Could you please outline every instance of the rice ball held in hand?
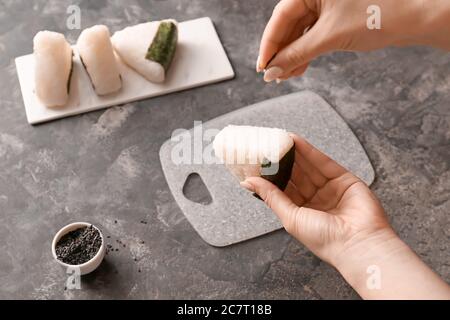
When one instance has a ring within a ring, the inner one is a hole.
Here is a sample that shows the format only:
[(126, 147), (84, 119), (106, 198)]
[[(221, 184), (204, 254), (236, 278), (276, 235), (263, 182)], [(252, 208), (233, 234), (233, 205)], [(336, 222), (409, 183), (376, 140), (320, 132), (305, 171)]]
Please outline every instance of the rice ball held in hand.
[(273, 183), (282, 190), (284, 190), (290, 178), (295, 156), (295, 152), (294, 141), (284, 129), (248, 126), (239, 126), (229, 125), (220, 131), (216, 136), (213, 142), (213, 147), (216, 157), (222, 160), (228, 169), (241, 181), (245, 180), (248, 177), (261, 177), (266, 179)]
[(35, 81), (35, 92), (40, 101), (48, 107), (58, 107), (63, 106), (67, 103), (69, 96), (70, 84), (73, 62), (72, 58), (73, 54), (71, 46), (66, 40), (63, 34), (49, 31), (41, 31), (36, 34), (33, 40), (35, 65), (34, 75)]
[(159, 83), (164, 82), (167, 72), (172, 62), (176, 50), (178, 39), (177, 21), (171, 20), (166, 20), (144, 23), (129, 27), (115, 33), (112, 38), (114, 48), (124, 62), (126, 64), (151, 82)]
[(122, 87), (122, 82), (113, 48), (111, 43), (109, 29), (103, 25), (97, 25), (83, 30), (78, 39), (77, 44), (77, 49), (81, 60), (88, 74), (95, 92), (99, 95), (106, 95), (117, 91)]

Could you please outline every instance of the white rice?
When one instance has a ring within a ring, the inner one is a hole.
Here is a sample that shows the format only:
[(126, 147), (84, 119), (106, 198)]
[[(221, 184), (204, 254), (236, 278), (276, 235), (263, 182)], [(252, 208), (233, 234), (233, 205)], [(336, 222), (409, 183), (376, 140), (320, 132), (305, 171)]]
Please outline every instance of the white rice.
[[(115, 50), (124, 62), (130, 67), (151, 82), (160, 83), (165, 80), (165, 71), (163, 66), (156, 62), (146, 59), (147, 51), (155, 36), (158, 30), (159, 25), (162, 21), (155, 21), (134, 25), (136, 26), (127, 27), (120, 31), (115, 32), (111, 39)], [(174, 20), (167, 20), (175, 23)]]
[(121, 88), (122, 84), (116, 58), (111, 43), (109, 29), (103, 25), (98, 25), (85, 29), (80, 35), (77, 42), (77, 50), (89, 75), (94, 88), (98, 95), (106, 95), (117, 91)]
[(35, 91), (37, 96), (42, 103), (49, 107), (55, 107), (64, 106), (67, 102), (69, 97), (68, 88), (69, 77), (72, 69), (72, 48), (63, 35), (59, 33), (48, 31), (41, 31), (36, 34), (33, 40), (34, 47), (35, 69)]
[(276, 128), (272, 128), (248, 126), (239, 126), (229, 125), (220, 131), (216, 136), (213, 143), (213, 148), (216, 156), (223, 161), (230, 171), (242, 181), (247, 177), (261, 175), (261, 165), (267, 160), (273, 163), (278, 163), (293, 146), (294, 144), (293, 140), (285, 130)]

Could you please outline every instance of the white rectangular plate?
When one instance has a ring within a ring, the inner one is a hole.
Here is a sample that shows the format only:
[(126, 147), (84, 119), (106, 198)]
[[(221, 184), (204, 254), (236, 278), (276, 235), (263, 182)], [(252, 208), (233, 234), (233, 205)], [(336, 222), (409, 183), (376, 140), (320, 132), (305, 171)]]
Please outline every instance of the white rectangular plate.
[(226, 80), (234, 77), (234, 72), (210, 18), (205, 17), (197, 19), (179, 23), (179, 40), (175, 56), (164, 83), (160, 84), (151, 83), (134, 71), (125, 65), (119, 59), (119, 66), (122, 79), (122, 87), (120, 91), (106, 96), (97, 96), (93, 89), (88, 75), (83, 67), (75, 48), (74, 53), (74, 60), (69, 101), (64, 107), (56, 108), (49, 108), (42, 104), (35, 94), (34, 86), (34, 58), (32, 54), (15, 58), (16, 66), (28, 122), (32, 124), (36, 124), (130, 102)]

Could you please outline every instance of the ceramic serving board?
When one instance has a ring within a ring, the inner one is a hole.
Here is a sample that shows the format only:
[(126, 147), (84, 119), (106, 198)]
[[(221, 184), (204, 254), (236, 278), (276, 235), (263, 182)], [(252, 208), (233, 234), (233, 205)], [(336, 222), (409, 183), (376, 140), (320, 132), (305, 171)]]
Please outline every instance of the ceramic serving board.
[[(266, 207), (264, 203), (245, 190), (241, 188), (236, 178), (221, 164), (174, 164), (172, 153), (174, 146), (179, 145), (179, 140), (175, 137), (164, 143), (160, 150), (160, 157), (163, 170), (170, 189), (176, 201), (186, 217), (201, 237), (208, 243), (215, 246), (226, 246), (262, 235), (280, 228), (281, 224), (271, 210)], [(262, 126), (283, 128), (291, 132), (297, 133), (358, 176), (369, 185), (373, 182), (375, 175), (373, 168), (364, 150), (359, 141), (344, 121), (328, 103), (318, 95), (310, 91), (303, 91), (261, 102), (229, 113), (207, 122), (202, 125), (202, 133), (211, 128), (219, 130), (229, 124)], [(212, 201), (207, 205), (189, 200), (182, 191), (186, 180), (191, 173), (197, 173), (210, 193)], [(204, 142), (205, 151), (213, 139)]]
[(118, 60), (122, 81), (122, 88), (119, 92), (100, 97), (96, 95), (86, 72), (74, 47), (74, 62), (69, 101), (66, 106), (59, 108), (48, 108), (41, 103), (34, 92), (34, 58), (32, 54), (16, 58), (16, 66), (28, 121), (31, 125), (100, 109), (107, 107), (152, 97), (226, 80), (234, 77), (234, 72), (210, 18), (205, 17), (197, 19), (179, 23), (179, 41), (175, 56), (164, 83), (160, 84), (151, 83), (134, 71)]

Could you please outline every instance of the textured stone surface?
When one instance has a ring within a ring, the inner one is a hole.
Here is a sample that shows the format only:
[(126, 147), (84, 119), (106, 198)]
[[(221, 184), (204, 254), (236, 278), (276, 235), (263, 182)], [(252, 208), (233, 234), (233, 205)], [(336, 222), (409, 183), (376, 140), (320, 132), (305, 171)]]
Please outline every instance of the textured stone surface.
[[(173, 196), (186, 217), (203, 239), (210, 244), (221, 247), (256, 237), (280, 229), (282, 226), (279, 220), (265, 203), (246, 190), (240, 187), (237, 180), (224, 165), (219, 163), (217, 158), (207, 159), (201, 164), (196, 162), (195, 147), (190, 152), (191, 158), (179, 165), (173, 155), (175, 151), (179, 150), (181, 142), (191, 147), (193, 139), (200, 146), (197, 136), (203, 135), (203, 154), (209, 153), (214, 135), (229, 124), (281, 128), (300, 135), (355, 174), (369, 185), (374, 181), (374, 170), (362, 146), (344, 121), (326, 101), (313, 92), (307, 90), (266, 100), (237, 110), (218, 117), (196, 127), (188, 132), (184, 131), (177, 137), (173, 137), (161, 146), (160, 155), (162, 168)], [(209, 194), (213, 201), (207, 205), (186, 197), (187, 185), (192, 174), (199, 174), (206, 189), (203, 194)]]
[[(0, 187), (0, 298), (300, 298), (305, 299), (338, 298), (354, 299), (358, 296), (333, 269), (315, 257), (283, 231), (223, 249), (211, 247), (200, 238), (184, 217), (171, 196), (160, 167), (158, 150), (175, 128), (191, 128), (194, 120), (206, 120), (255, 102), (304, 89), (313, 89), (330, 102), (349, 124), (363, 144), (376, 170), (377, 178), (372, 188), (382, 201), (393, 225), (403, 239), (446, 280), (450, 282), (450, 147), (450, 56), (439, 51), (420, 47), (381, 50), (369, 53), (331, 53), (314, 61), (304, 77), (283, 83), (265, 85), (254, 69), (260, 35), (274, 5), (273, 0), (222, 1), (218, 0), (166, 1), (127, 1), (127, 5), (117, 1), (14, 1), (0, 2)], [(64, 32), (73, 43), (80, 32), (65, 29), (65, 13), (69, 3), (78, 3), (82, 9), (82, 28), (102, 22), (114, 30), (152, 18), (173, 17), (181, 21), (207, 15), (212, 18), (237, 74), (235, 80), (137, 103), (125, 108), (119, 107), (32, 127), (26, 123), (13, 57), (31, 52), (32, 38), (37, 31), (46, 28)], [(51, 238), (60, 227), (75, 220), (88, 220), (99, 226), (119, 251), (109, 254), (100, 269), (82, 280), (82, 290), (64, 290), (65, 273), (52, 259), (50, 249)], [(126, 244), (125, 248), (116, 246), (116, 238)]]

